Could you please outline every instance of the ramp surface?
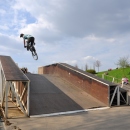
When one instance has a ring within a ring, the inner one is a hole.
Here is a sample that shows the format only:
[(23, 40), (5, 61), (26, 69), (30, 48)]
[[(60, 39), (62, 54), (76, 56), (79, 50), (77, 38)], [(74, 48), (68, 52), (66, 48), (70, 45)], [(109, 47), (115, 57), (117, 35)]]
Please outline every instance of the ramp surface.
[(27, 76), (31, 82), (30, 85), (30, 115), (51, 114), (49, 113), (65, 112), (70, 111), (81, 110), (94, 107), (100, 107), (105, 106), (105, 105), (89, 95), (85, 92), (82, 90), (74, 86), (70, 83), (64, 80), (59, 77), (51, 75), (42, 75), (26, 73)]
[(28, 81), (27, 77), (26, 77), (18, 67), (15, 62), (14, 62), (10, 56), (1, 56), (0, 54), (0, 59), (1, 63), (4, 73), (5, 77), (7, 81)]

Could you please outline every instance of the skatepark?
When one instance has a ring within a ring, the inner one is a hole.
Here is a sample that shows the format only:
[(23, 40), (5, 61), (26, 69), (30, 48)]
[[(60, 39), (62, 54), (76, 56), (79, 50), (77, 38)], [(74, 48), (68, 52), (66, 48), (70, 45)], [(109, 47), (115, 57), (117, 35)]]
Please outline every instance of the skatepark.
[[(41, 126), (37, 129), (41, 129), (43, 128), (48, 129), (52, 129), (53, 125), (45, 126), (47, 120), (52, 123), (56, 124), (59, 122), (65, 122), (73, 120), (74, 122), (68, 126), (70, 130), (73, 124), (73, 129), (83, 128), (79, 126), (77, 128), (74, 124), (82, 122), (84, 127), (85, 123), (86, 124), (84, 119), (86, 119), (86, 122), (91, 121), (93, 122), (97, 117), (104, 114), (103, 119), (115, 112), (124, 109), (128, 111), (123, 112), (127, 114), (129, 110), (129, 90), (123, 89), (118, 85), (99, 78), (92, 74), (83, 71), (70, 65), (63, 63), (57, 63), (45, 66), (38, 67), (38, 74), (33, 74), (29, 72), (23, 73), (10, 56), (0, 56), (0, 82), (1, 104), (1, 110), (3, 114), (4, 118), (13, 124), (6, 127), (9, 129), (14, 125), (18, 125), (22, 128), (24, 128), (24, 124), (21, 124), (21, 122), (28, 122), (32, 121), (31, 124), (36, 119), (40, 122), (44, 122), (43, 126), (37, 122)], [(55, 129), (68, 129), (67, 126), (63, 126), (60, 124), (57, 126), (55, 126)], [(95, 119), (92, 119), (91, 114), (93, 115), (94, 113), (98, 115)], [(32, 128), (28, 126), (28, 129), (36, 129), (37, 125)], [(80, 120), (82, 118), (83, 122)], [(97, 121), (101, 123), (98, 119)], [(91, 126), (88, 124), (89, 128)]]

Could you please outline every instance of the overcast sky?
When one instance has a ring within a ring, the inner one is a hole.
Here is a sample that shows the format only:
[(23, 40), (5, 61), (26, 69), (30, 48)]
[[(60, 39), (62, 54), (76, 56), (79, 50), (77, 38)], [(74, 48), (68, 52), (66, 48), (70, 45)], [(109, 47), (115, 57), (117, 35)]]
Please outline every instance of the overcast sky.
[[(4, 0), (0, 0), (0, 55), (4, 55), (11, 56), (14, 61), (21, 67), (27, 67), (30, 72), (37, 72), (39, 66), (43, 66), (51, 64), (60, 62), (67, 63), (74, 66), (77, 65), (81, 69), (85, 69), (85, 65), (87, 64), (89, 69), (93, 69), (93, 63), (97, 60), (101, 61), (101, 66), (98, 71), (102, 71), (110, 69), (109, 68), (113, 69), (117, 67), (115, 64), (120, 57), (129, 56), (130, 50), (130, 0)], [(20, 32), (21, 33), (34, 35), (36, 42), (36, 48), (39, 58), (36, 62), (32, 57), (31, 53), (24, 48), (23, 43), (23, 39), (19, 37)], [(98, 70), (96, 67), (96, 72)]]

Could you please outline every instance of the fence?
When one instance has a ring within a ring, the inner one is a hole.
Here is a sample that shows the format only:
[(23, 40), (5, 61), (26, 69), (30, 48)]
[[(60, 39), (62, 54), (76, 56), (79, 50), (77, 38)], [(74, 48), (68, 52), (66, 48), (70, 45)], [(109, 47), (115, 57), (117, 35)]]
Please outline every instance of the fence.
[(121, 83), (121, 80), (123, 80), (112, 76), (111, 76), (104, 74), (100, 74), (102, 75), (96, 75), (101, 78), (109, 81), (115, 83)]

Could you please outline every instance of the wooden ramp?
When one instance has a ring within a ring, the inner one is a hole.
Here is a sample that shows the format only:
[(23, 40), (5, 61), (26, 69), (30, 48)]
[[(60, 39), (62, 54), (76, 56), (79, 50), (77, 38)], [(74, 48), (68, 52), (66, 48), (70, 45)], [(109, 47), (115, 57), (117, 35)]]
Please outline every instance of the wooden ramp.
[(47, 114), (63, 112), (72, 111), (83, 110), (89, 108), (101, 107), (106, 106), (82, 90), (63, 79), (59, 78), (61, 77), (50, 75), (43, 75), (26, 73), (27, 76), (31, 82), (30, 83), (30, 116), (35, 115)]
[[(29, 106), (29, 80), (25, 74), (23, 73), (12, 59), (10, 56), (0, 56), (0, 89), (1, 103), (1, 107), (4, 114), (5, 118), (9, 118), (9, 115), (13, 115), (10, 112), (12, 111), (13, 113), (14, 110), (10, 108), (14, 108), (11, 106), (14, 106), (12, 103), (10, 103), (13, 102), (16, 104), (15, 106), (18, 108), (25, 114), (23, 115), (29, 115), (29, 110), (28, 112)], [(9, 101), (10, 98), (11, 100), (11, 102)], [(16, 112), (17, 114), (17, 111)]]

